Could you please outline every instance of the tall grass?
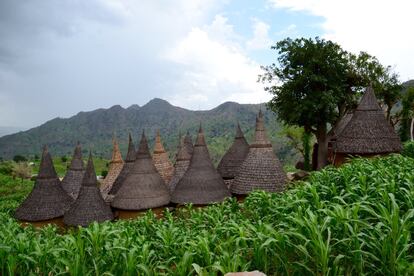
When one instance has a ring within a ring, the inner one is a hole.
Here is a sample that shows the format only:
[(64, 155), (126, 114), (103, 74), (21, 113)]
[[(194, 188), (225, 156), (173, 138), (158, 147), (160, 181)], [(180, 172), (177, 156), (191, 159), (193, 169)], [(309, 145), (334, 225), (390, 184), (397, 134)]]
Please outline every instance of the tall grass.
[(93, 224), (87, 228), (72, 230), (62, 235), (54, 226), (36, 230), (32, 228), (22, 228), (10, 216), (10, 210), (6, 208), (0, 213), (0, 275), (54, 274), (75, 275), (190, 275), (216, 275), (231, 271), (260, 270), (270, 275), (359, 275), (363, 274), (392, 275), (414, 275), (414, 247), (412, 234), (414, 230), (414, 159), (397, 156), (369, 160), (361, 159), (355, 160), (339, 169), (331, 168), (312, 174), (308, 181), (297, 183), (284, 194), (253, 193), (241, 205), (233, 199), (201, 210), (190, 207), (177, 210), (173, 213), (166, 211), (164, 219), (156, 219), (151, 210), (141, 219), (111, 223)]

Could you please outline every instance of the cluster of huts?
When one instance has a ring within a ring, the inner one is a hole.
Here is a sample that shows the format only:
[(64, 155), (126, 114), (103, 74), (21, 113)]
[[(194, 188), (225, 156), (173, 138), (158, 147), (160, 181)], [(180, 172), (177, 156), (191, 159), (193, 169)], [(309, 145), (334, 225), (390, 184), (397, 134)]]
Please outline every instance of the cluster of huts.
[[(179, 139), (174, 165), (170, 162), (169, 157), (162, 144), (159, 132), (157, 132), (154, 149), (151, 155), (144, 131), (137, 150), (136, 150), (130, 134), (127, 157), (123, 160), (116, 140), (113, 138), (113, 152), (107, 175), (102, 184), (98, 186), (91, 153), (85, 169), (79, 143), (75, 148), (72, 160), (65, 177), (60, 181), (55, 171), (51, 157), (46, 147), (44, 148), (39, 173), (32, 191), (15, 212), (15, 217), (22, 221), (46, 221), (63, 216), (63, 222), (70, 226), (85, 226), (94, 221), (100, 222), (115, 219), (114, 214), (125, 212), (134, 212), (176, 204), (186, 204), (205, 205), (222, 201), (229, 196), (244, 196), (255, 190), (264, 190), (270, 192), (282, 192), (286, 187), (287, 178), (266, 134), (263, 114), (261, 110), (256, 118), (255, 136), (252, 144), (248, 144), (239, 125), (237, 125), (235, 137), (233, 143), (224, 156), (216, 169), (211, 160), (201, 125), (194, 145), (189, 133), (184, 137)], [(350, 118), (334, 127), (331, 132), (330, 159), (335, 163), (349, 155), (380, 154), (399, 151), (401, 147), (400, 141), (378, 104), (372, 89), (368, 89), (358, 107)]]
[(85, 169), (83, 162), (80, 143), (76, 146), (70, 165), (64, 178), (60, 181), (54, 168), (52, 159), (46, 146), (44, 147), (39, 172), (33, 190), (17, 209), (14, 215), (18, 220), (31, 222), (51, 220), (63, 216), (63, 223), (69, 226), (85, 226), (94, 221), (100, 222), (115, 219), (114, 214), (121, 214), (125, 212), (134, 212), (167, 206), (171, 204), (185, 204), (204, 205), (220, 202), (232, 195), (244, 196), (254, 190), (263, 190), (271, 192), (283, 191), (286, 186), (286, 175), (266, 135), (263, 113), (260, 111), (256, 119), (255, 141), (249, 146), (239, 125), (237, 125), (234, 142), (222, 159), (217, 170), (211, 160), (201, 124), (194, 144), (188, 132), (186, 136), (179, 139), (174, 166), (162, 143), (159, 132), (157, 132), (153, 153), (151, 154), (145, 133), (143, 132), (137, 151), (130, 134), (126, 158), (123, 160), (116, 140), (113, 138), (113, 151), (106, 178), (98, 186), (91, 153)]

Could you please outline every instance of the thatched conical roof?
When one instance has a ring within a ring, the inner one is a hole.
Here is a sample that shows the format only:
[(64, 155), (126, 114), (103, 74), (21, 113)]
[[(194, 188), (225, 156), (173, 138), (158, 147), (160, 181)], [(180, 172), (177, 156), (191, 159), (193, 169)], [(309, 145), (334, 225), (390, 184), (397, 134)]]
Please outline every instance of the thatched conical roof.
[(124, 210), (140, 210), (159, 207), (166, 205), (170, 202), (170, 195), (167, 187), (154, 165), (148, 146), (147, 140), (145, 134), (143, 132), (136, 158), (134, 164), (123, 183), (116, 194), (111, 204), (113, 207)]
[(201, 205), (222, 201), (231, 195), (220, 175), (214, 167), (209, 155), (208, 149), (205, 142), (203, 131), (200, 124), (200, 127), (188, 170), (177, 184), (172, 194), (171, 200), (172, 202), (181, 204), (186, 203), (191, 203)]
[(126, 177), (133, 166), (134, 163), (136, 159), (136, 153), (134, 144), (130, 133), (129, 136), (128, 150), (124, 165), (120, 173), (116, 179), (110, 191), (109, 192), (110, 195), (115, 195), (123, 183)]
[(352, 117), (340, 134), (338, 136), (335, 144), (334, 145), (334, 151), (338, 153), (355, 154), (379, 154), (397, 152), (401, 151), (401, 143), (399, 138), (391, 124), (387, 120), (383, 111), (379, 105), (372, 87), (368, 87)]
[(43, 221), (63, 216), (64, 212), (67, 211), (74, 200), (64, 191), (54, 168), (52, 159), (45, 145), (42, 155), (39, 172), (34, 186), (32, 191), (17, 209), (15, 213), (15, 217), (20, 220), (27, 221)]
[(75, 148), (72, 160), (70, 165), (62, 181), (62, 186), (65, 191), (69, 195), (74, 199), (76, 199), (78, 195), (81, 185), (84, 173), (85, 172), (84, 165), (82, 158), (81, 146), (79, 142), (78, 142)]
[(242, 131), (239, 124), (237, 124), (236, 135), (232, 145), (231, 146), (222, 158), (217, 168), (218, 171), (221, 175), (223, 179), (233, 179), (238, 172), (239, 168), (245, 159), (248, 153), (249, 149), (249, 145), (246, 140)]
[(190, 165), (191, 155), (188, 151), (188, 148), (186, 147), (184, 143), (184, 139), (181, 138), (181, 135), (179, 135), (179, 142), (177, 147), (177, 151), (176, 160), (174, 166), (174, 172), (171, 180), (168, 186), (171, 192), (174, 191), (174, 190), (176, 186), (179, 181), (183, 177), (189, 166)]
[(337, 124), (332, 127), (332, 128), (328, 133), (329, 140), (330, 139), (336, 140), (336, 139), (340, 133), (344, 130), (346, 126), (349, 122), (351, 119), (353, 115), (353, 112), (348, 112), (341, 118)]
[(231, 186), (231, 192), (234, 194), (244, 195), (256, 190), (264, 190), (270, 192), (276, 192), (283, 191), (286, 186), (286, 175), (280, 162), (274, 152), (271, 144), (267, 137), (264, 125), (263, 113), (260, 111), (256, 121), (255, 141), (250, 146), (249, 151), (246, 158), (240, 167), (238, 172)]
[(174, 169), (169, 157), (168, 153), (166, 152), (164, 147), (161, 141), (161, 137), (159, 131), (157, 131), (154, 149), (152, 159), (153, 157), (154, 164), (157, 170), (163, 179), (165, 183), (169, 183), (171, 179), (173, 172)]
[(124, 163), (122, 159), (121, 153), (119, 149), (118, 143), (114, 135), (113, 140), (113, 146), (112, 157), (110, 163), (109, 162), (108, 172), (100, 187), (102, 194), (105, 198), (107, 194), (108, 194), (112, 187), (116, 179), (120, 173), (123, 167)]
[(114, 219), (112, 211), (109, 205), (105, 203), (104, 199), (103, 199), (99, 190), (92, 158), (90, 153), (87, 166), (82, 183), (78, 198), (75, 201), (69, 210), (64, 214), (64, 224), (71, 226), (86, 226), (95, 221), (97, 222), (101, 222)]
[(193, 149), (194, 147), (192, 138), (189, 132), (190, 131), (187, 131), (186, 136), (184, 138), (184, 143), (187, 148), (187, 150), (191, 156), (193, 153)]

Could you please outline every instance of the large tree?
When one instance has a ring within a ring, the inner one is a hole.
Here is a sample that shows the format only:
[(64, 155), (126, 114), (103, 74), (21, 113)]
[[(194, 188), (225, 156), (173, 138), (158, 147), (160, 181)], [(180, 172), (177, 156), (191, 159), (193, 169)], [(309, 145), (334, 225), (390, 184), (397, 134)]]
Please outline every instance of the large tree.
[(271, 84), (264, 88), (274, 96), (268, 104), (269, 108), (278, 114), (278, 118), (287, 124), (304, 127), (305, 132), (314, 134), (318, 143), (318, 170), (327, 164), (328, 125), (334, 125), (350, 109), (354, 107), (363, 88), (371, 84), (378, 89), (379, 95), (385, 104), (390, 105), (389, 112), (397, 97), (389, 96), (397, 90), (393, 85), (394, 80), (398, 81), (397, 75), (393, 75), (389, 67), (383, 67), (376, 58), (362, 52), (358, 55), (351, 54), (343, 50), (339, 44), (319, 38), (311, 39), (302, 38), (293, 40), (288, 38), (277, 43), (271, 48), (276, 50), (278, 55), (278, 64), (274, 63), (268, 66), (262, 67), (264, 74), (260, 76), (261, 81)]

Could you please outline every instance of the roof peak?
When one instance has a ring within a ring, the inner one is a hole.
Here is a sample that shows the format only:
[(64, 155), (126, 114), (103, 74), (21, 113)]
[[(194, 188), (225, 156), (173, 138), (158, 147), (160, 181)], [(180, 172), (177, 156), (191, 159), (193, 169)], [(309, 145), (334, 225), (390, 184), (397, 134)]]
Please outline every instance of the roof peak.
[(85, 186), (97, 186), (97, 183), (96, 174), (93, 162), (92, 153), (90, 150), (89, 155), (86, 170), (82, 181), (82, 185)]
[(251, 146), (254, 147), (256, 147), (260, 145), (260, 147), (271, 147), (271, 144), (267, 137), (264, 122), (264, 117), (262, 112), (260, 108), (260, 110), (258, 115), (256, 118), (255, 137), (255, 139)]
[(50, 153), (49, 154), (47, 145), (44, 145), (42, 155), (42, 157), (37, 178), (42, 179), (58, 178), (57, 177), (57, 173), (56, 173)]
[(123, 163), (122, 155), (121, 154), (117, 140), (114, 133), (112, 140), (113, 146), (113, 148), (111, 162), (112, 163)]
[(127, 155), (125, 159), (126, 162), (131, 162), (135, 161), (136, 155), (135, 148), (132, 137), (131, 133), (129, 133), (128, 142), (128, 148)]
[(239, 122), (237, 124), (236, 130), (236, 134), (235, 138), (237, 139), (242, 138), (244, 138), (244, 134), (242, 130), (241, 129)]
[(157, 153), (164, 153), (166, 152), (161, 140), (161, 137), (159, 129), (158, 129), (156, 133), (154, 149), (154, 154)]
[(145, 133), (145, 131), (143, 130), (139, 146), (136, 157), (136, 159), (140, 159), (151, 158), (150, 151), (149, 152), (148, 142)]
[(206, 146), (206, 144), (204, 134), (202, 127), (202, 126), (201, 122), (200, 125), (196, 141), (194, 146)]
[(381, 110), (380, 105), (379, 107), (378, 101), (375, 95), (374, 88), (373, 90), (372, 86), (368, 86), (365, 91), (365, 92), (360, 101), (357, 107), (357, 110)]

